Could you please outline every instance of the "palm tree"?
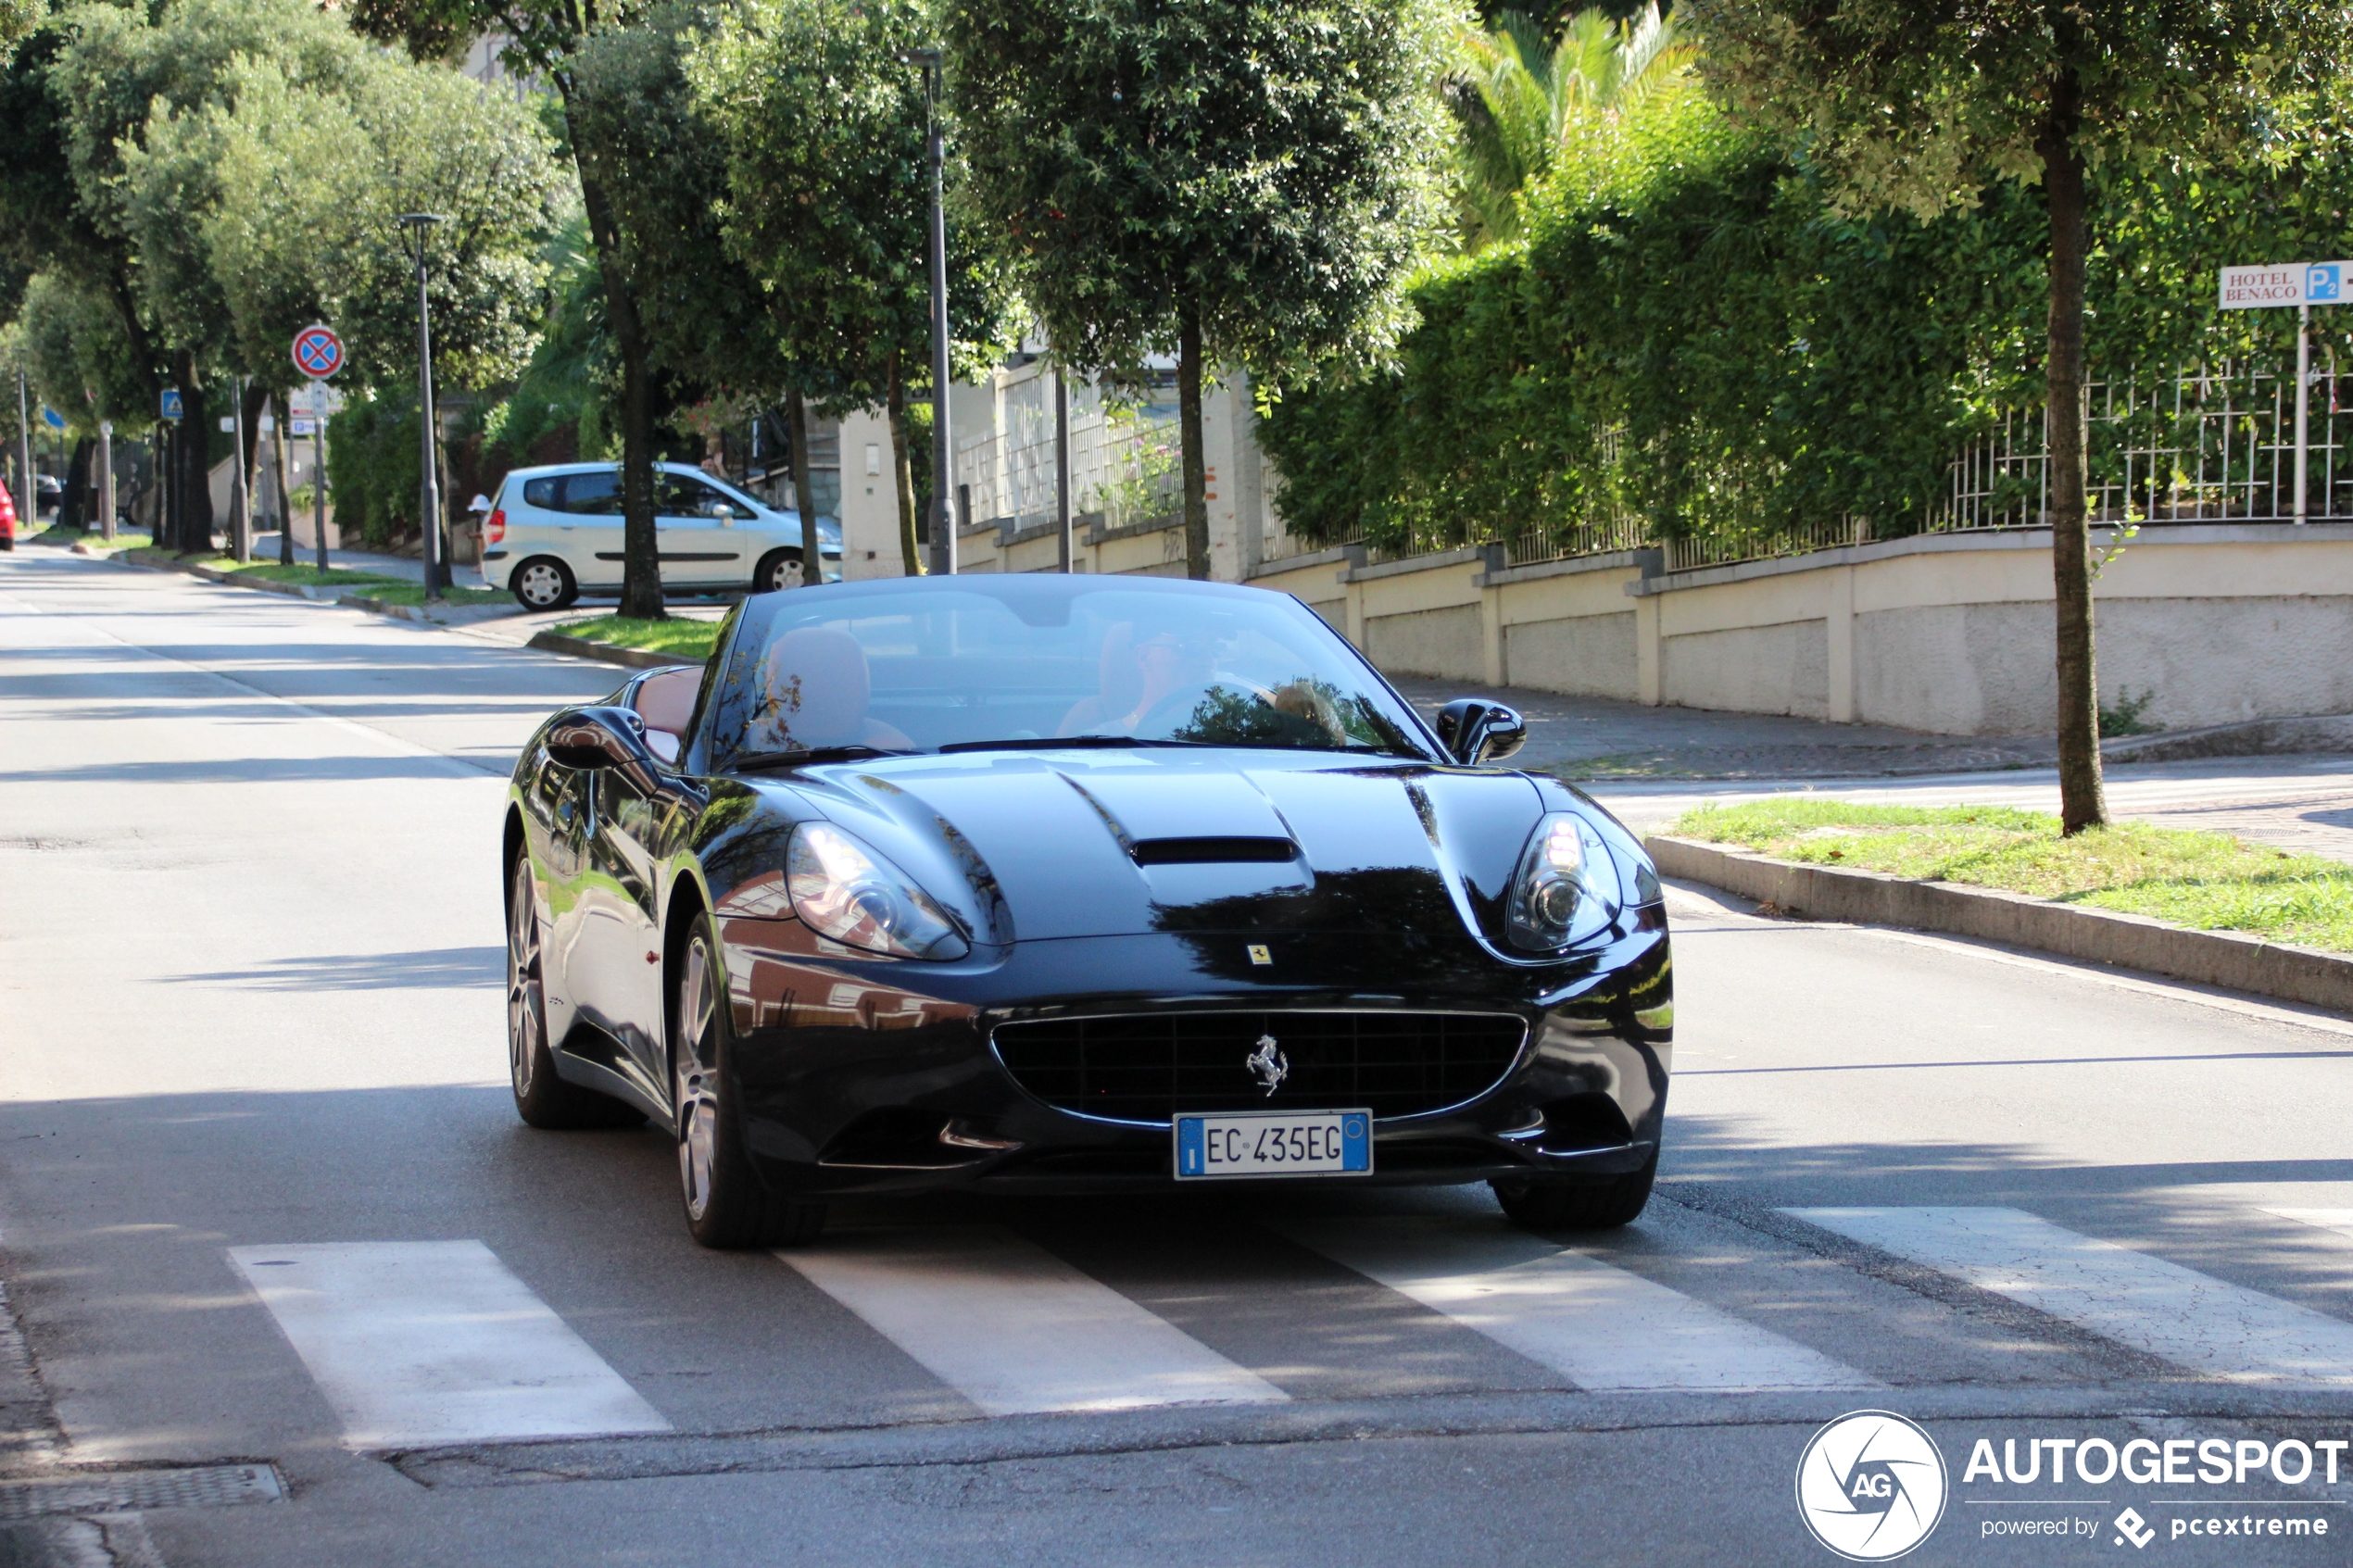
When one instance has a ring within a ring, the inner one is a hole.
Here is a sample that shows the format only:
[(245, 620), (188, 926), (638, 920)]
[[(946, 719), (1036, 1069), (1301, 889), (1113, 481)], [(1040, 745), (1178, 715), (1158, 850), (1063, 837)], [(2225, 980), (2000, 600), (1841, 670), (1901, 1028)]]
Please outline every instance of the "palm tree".
[(1622, 22), (1597, 8), (1576, 13), (1554, 43), (1526, 12), (1500, 11), (1492, 30), (1462, 29), (1452, 97), (1463, 131), (1458, 190), (1466, 250), (1474, 251), (1516, 236), (1522, 225), (1522, 192), (1552, 170), (1567, 140), (1598, 121), (1606, 123), (1658, 97), (1689, 91), (1697, 44), (1661, 14), (1656, 0), (1648, 0), (1642, 10)]

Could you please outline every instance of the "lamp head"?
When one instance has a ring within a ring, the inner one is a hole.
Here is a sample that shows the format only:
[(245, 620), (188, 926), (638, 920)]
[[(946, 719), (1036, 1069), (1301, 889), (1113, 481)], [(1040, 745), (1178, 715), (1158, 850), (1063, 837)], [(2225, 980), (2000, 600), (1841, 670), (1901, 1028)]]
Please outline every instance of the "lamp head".
[(897, 57), (903, 63), (921, 67), (928, 70), (937, 69), (941, 63), (942, 52), (937, 46), (902, 48), (897, 52)]

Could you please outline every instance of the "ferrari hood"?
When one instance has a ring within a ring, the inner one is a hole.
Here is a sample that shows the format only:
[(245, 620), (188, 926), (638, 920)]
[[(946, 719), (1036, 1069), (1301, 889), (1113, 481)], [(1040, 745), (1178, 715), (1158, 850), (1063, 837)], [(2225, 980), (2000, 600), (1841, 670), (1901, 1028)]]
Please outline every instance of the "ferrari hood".
[(793, 781), (797, 793), (830, 819), (873, 843), (926, 885), (970, 910), (998, 941), (1180, 931), (1453, 931), (1486, 927), (1542, 808), (1535, 784), (1516, 774), (1327, 753), (1139, 750), (965, 754), (862, 761), (809, 769)]

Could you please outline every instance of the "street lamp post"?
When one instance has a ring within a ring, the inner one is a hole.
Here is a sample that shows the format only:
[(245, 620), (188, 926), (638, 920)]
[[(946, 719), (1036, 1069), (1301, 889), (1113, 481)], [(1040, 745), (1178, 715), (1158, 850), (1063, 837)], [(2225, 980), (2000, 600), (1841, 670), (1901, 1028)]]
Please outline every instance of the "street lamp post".
[(32, 453), (26, 377), (20, 368), (17, 373), (19, 410), (19, 443), (21, 472), (19, 480), (24, 493), (17, 498), (19, 506), (23, 508), (24, 525), (30, 532), (37, 532), (38, 511), (38, 495)]
[(1074, 571), (1074, 544), (1071, 505), (1071, 469), (1069, 437), (1069, 410), (1067, 379), (1063, 369), (1057, 365), (1054, 375), (1056, 445), (1057, 510), (1060, 571), (1066, 574)]
[(901, 49), (898, 57), (923, 69), (926, 102), (926, 154), (930, 191), (929, 234), (929, 273), (933, 338), (934, 422), (933, 442), (932, 557), (934, 572), (952, 575), (958, 571), (956, 520), (950, 499), (951, 482), (951, 446), (950, 422), (950, 335), (945, 249), (944, 185), (944, 132), (937, 112), (941, 86), (941, 51), (937, 47)]
[(421, 527), (423, 538), (424, 598), (428, 603), (439, 601), (447, 578), (441, 549), (440, 490), (437, 472), (426, 255), (429, 228), (445, 220), (438, 215), (424, 213), (401, 214), (398, 220), (407, 236), (412, 236), (419, 304), (419, 381), (421, 406)]
[(99, 500), (103, 539), (111, 545), (117, 537), (117, 489), (112, 453), (112, 424), (110, 420), (101, 420), (99, 426), (97, 460), (100, 472)]

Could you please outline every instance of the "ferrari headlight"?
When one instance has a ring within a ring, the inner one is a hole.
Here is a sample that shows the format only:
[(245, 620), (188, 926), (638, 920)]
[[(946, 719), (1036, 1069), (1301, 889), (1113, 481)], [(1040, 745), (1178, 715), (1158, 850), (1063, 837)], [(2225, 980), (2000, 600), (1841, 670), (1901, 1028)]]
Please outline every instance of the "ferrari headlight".
[(1523, 854), (1507, 905), (1507, 927), (1514, 947), (1546, 952), (1565, 947), (1608, 925), (1617, 917), (1618, 903), (1617, 877), (1609, 853), (1595, 829), (1574, 813), (1554, 812), (1542, 819)]
[(820, 822), (802, 822), (795, 828), (787, 856), (787, 881), (794, 914), (818, 933), (849, 946), (902, 958), (950, 960), (965, 957), (970, 947), (963, 932), (936, 903), (888, 860), (840, 829)]

